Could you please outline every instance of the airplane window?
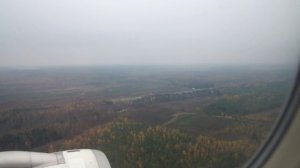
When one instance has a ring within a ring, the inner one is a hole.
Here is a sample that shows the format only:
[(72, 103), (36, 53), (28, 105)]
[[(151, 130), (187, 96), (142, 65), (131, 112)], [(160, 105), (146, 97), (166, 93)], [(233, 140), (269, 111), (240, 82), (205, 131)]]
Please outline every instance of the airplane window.
[(0, 168), (30, 165), (36, 168), (63, 168), (64, 163), (70, 167), (91, 168), (97, 167), (130, 168), (155, 167), (192, 168), (198, 167), (213, 168), (230, 168), (243, 166), (263, 143), (270, 133), (280, 115), (293, 86), (298, 66), (300, 50), (300, 19), (299, 2), (292, 0), (250, 0), (246, 1), (224, 0), (93, 0), (88, 1), (72, 0), (1, 0), (0, 8)]

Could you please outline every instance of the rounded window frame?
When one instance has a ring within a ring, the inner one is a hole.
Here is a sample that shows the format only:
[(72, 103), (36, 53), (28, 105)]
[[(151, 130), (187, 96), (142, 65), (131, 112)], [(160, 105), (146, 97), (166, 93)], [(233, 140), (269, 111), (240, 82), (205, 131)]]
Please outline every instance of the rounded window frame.
[(252, 168), (263, 167), (268, 161), (272, 155), (284, 138), (291, 125), (293, 122), (298, 110), (299, 110), (300, 100), (300, 63), (298, 63), (298, 65), (294, 83), (287, 100), (284, 105), (281, 113), (273, 127), (271, 131), (271, 132), (262, 145), (258, 148), (256, 152), (253, 156), (244, 166), (244, 168)]

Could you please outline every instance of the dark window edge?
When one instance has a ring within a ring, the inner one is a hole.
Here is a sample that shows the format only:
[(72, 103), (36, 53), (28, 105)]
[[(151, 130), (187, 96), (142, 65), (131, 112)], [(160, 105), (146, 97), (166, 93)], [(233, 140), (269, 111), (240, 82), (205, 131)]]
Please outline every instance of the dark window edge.
[(298, 63), (298, 69), (296, 74), (295, 81), (291, 90), (290, 95), (285, 104), (280, 116), (279, 116), (277, 121), (272, 130), (269, 136), (261, 146), (250, 160), (245, 164), (244, 168), (259, 168), (264, 166), (278, 146), (283, 139), (292, 123), (295, 116), (296, 115), (299, 108), (300, 100), (300, 68)]

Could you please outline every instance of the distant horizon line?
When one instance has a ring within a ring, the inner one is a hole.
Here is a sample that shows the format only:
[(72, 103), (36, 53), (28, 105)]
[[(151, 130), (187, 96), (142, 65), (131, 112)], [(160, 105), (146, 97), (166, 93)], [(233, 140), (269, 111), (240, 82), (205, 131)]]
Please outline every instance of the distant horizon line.
[(179, 68), (184, 68), (188, 69), (201, 68), (207, 69), (214, 68), (250, 68), (266, 69), (264, 68), (273, 69), (294, 69), (298, 68), (299, 64), (294, 63), (239, 63), (241, 64), (234, 63), (230, 64), (226, 63), (222, 64), (77, 64), (55, 65), (0, 65), (0, 69), (5, 70), (5, 69), (9, 70), (33, 70), (42, 69), (63, 68), (97, 68), (112, 67), (110, 68), (117, 67), (124, 67), (128, 68), (130, 67), (135, 68), (139, 68), (143, 67), (148, 68), (154, 67), (163, 68), (170, 68), (174, 67)]
[(201, 63), (197, 64), (56, 64), (32, 65), (0, 65), (0, 68), (5, 68), (24, 67), (87, 67), (106, 66), (274, 66), (279, 65), (277, 66), (288, 65), (295, 65), (295, 63), (215, 63), (217, 64), (209, 63)]

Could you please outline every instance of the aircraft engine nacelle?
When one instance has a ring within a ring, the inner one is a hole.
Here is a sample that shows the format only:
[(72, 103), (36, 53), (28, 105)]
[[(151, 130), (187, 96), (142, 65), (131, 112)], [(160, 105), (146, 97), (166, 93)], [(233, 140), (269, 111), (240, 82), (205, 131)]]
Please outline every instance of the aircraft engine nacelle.
[(77, 149), (75, 150), (71, 150), (63, 151), (52, 153), (28, 152), (20, 151), (14, 151), (0, 152), (0, 168), (111, 168), (108, 160), (106, 156), (103, 152), (97, 150), (83, 149)]

